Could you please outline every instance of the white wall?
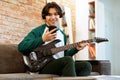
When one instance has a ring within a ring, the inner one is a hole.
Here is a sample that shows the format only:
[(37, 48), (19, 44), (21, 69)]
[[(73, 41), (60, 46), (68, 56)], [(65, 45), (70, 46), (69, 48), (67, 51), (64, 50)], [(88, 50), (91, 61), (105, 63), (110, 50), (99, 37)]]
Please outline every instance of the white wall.
[[(88, 39), (88, 0), (76, 0), (76, 42), (80, 42), (79, 41)], [(76, 57), (76, 58), (80, 60), (83, 59), (81, 60), (88, 59), (88, 51), (87, 47), (83, 50), (79, 51)]]
[(119, 10), (120, 4), (120, 0), (98, 0), (97, 5), (97, 15), (96, 13), (97, 19), (97, 36), (101, 36), (105, 37), (109, 39), (109, 42), (104, 44), (104, 47), (103, 44), (98, 45), (97, 48), (97, 55), (98, 53), (97, 58), (100, 59), (106, 59), (110, 60), (112, 69), (112, 74), (116, 75), (120, 75), (120, 62), (119, 64), (120, 58), (120, 41), (119, 43), (120, 39), (120, 14), (119, 16), (120, 12), (120, 8)]
[[(120, 0), (96, 0), (96, 36), (100, 37), (104, 37), (109, 39), (109, 42), (97, 44), (97, 58), (95, 59), (100, 60), (110, 60), (111, 64), (112, 72), (113, 75), (120, 75), (120, 62), (119, 64), (120, 58), (120, 27)], [(88, 39), (88, 14), (87, 16), (88, 12), (88, 3), (87, 1), (89, 0), (76, 0), (76, 42), (79, 41), (83, 40), (84, 39)], [(87, 48), (79, 52), (77, 58), (80, 59), (88, 59), (88, 55)]]

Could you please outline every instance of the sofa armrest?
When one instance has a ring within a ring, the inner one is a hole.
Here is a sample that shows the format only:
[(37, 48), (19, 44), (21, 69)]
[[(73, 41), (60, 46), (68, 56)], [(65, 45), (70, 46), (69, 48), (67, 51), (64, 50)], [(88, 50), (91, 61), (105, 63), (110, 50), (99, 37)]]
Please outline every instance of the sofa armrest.
[(110, 75), (111, 73), (111, 64), (109, 60), (78, 60), (81, 61), (87, 61), (91, 63), (92, 67), (92, 72), (97, 72), (101, 75)]

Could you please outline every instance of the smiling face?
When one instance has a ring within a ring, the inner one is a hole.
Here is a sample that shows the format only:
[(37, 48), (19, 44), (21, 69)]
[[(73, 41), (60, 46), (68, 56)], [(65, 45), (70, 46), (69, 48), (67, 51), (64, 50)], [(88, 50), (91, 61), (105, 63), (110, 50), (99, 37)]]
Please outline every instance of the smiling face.
[(59, 16), (57, 11), (56, 8), (50, 8), (48, 12), (48, 15), (46, 15), (45, 20), (47, 25), (50, 26), (56, 26), (59, 20), (59, 17), (61, 16)]

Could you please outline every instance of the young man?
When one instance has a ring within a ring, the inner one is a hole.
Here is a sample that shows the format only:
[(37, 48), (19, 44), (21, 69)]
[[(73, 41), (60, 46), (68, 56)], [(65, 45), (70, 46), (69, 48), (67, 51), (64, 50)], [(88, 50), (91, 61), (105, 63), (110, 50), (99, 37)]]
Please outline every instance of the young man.
[[(60, 39), (62, 41), (54, 45), (57, 47), (66, 45), (66, 36), (64, 32), (58, 28), (57, 30), (56, 28), (50, 31), (49, 32), (49, 27), (53, 27), (58, 25), (57, 24), (59, 20), (62, 16), (62, 11), (59, 5), (54, 2), (51, 2), (46, 4), (42, 11), (42, 17), (45, 21), (45, 24), (43, 24), (34, 29), (22, 40), (18, 46), (18, 50), (24, 54), (24, 55), (28, 56), (33, 50), (42, 45), (45, 45), (56, 39)], [(81, 50), (88, 44), (86, 43), (82, 43), (84, 44), (79, 44), (76, 48), (72, 48), (72, 49), (59, 52), (53, 55), (51, 53), (53, 60), (51, 60), (48, 64), (44, 66), (42, 70), (39, 71), (40, 74), (56, 74), (62, 76), (86, 76), (90, 74), (91, 70), (91, 64), (87, 62), (74, 62), (72, 58), (72, 56), (80, 50)], [(45, 53), (46, 56), (51, 54), (49, 52)]]

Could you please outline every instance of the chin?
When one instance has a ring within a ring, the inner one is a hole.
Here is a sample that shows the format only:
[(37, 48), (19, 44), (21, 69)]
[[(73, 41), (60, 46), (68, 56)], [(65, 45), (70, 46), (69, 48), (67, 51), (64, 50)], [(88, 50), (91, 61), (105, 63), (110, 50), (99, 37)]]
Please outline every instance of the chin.
[(51, 26), (57, 26), (57, 24), (51, 24)]

